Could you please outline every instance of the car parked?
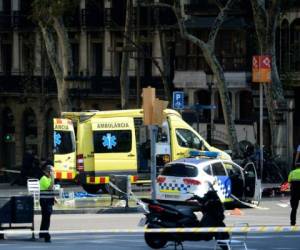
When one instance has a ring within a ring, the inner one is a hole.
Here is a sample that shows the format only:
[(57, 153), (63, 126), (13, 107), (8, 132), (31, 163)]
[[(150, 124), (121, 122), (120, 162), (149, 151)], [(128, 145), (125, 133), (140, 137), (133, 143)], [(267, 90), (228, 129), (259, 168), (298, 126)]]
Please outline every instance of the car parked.
[(181, 202), (191, 198), (194, 193), (202, 198), (208, 190), (211, 183), (217, 192), (222, 202), (230, 202), (237, 198), (240, 200), (259, 203), (261, 191), (261, 183), (258, 179), (254, 163), (249, 163), (243, 168), (231, 160), (224, 160), (217, 158), (211, 158), (211, 151), (208, 158), (205, 154), (199, 157), (183, 158), (166, 164), (156, 179), (157, 197), (158, 200)]

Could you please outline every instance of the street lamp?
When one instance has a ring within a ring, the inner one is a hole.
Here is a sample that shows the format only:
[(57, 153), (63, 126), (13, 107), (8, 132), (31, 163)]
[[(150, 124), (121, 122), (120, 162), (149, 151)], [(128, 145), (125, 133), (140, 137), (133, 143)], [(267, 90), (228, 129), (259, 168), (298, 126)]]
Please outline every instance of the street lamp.
[[(212, 108), (211, 108), (209, 109), (208, 109), (210, 121), (208, 122), (207, 123), (207, 141), (210, 145), (212, 142), (212, 133), (213, 121)], [(207, 82), (208, 89), (210, 98), (210, 106), (212, 107), (213, 103), (212, 105), (212, 84), (211, 82)]]

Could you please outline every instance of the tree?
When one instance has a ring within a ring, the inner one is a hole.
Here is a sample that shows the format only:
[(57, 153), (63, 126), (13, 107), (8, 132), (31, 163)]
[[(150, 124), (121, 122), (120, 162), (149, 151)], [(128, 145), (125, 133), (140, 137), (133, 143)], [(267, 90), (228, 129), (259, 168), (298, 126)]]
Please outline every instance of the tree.
[(278, 113), (278, 109), (286, 109), (287, 105), (284, 95), (282, 84), (278, 71), (276, 60), (276, 31), (278, 24), (283, 5), (287, 4), (291, 1), (277, 0), (268, 1), (262, 0), (251, 0), (254, 22), (259, 45), (260, 53), (271, 56), (271, 68), (272, 66), (271, 77), (272, 81), (271, 84), (264, 84), (264, 89), (269, 118), (270, 127), (271, 133), (271, 150), (274, 155), (275, 150), (280, 142), (280, 139), (276, 137), (280, 134), (278, 132), (278, 128), (276, 121), (276, 114)]
[(126, 16), (124, 33), (123, 44), (122, 60), (121, 65), (120, 85), (121, 91), (121, 105), (122, 109), (124, 109), (128, 108), (129, 104), (129, 82), (128, 73), (129, 59), (129, 55), (130, 51), (128, 50), (129, 48), (129, 39), (126, 38), (131, 38), (132, 28), (131, 30), (132, 24), (132, 0), (127, 0), (126, 9)]
[[(57, 96), (60, 112), (71, 110), (71, 104), (68, 93), (68, 78), (73, 75), (73, 64), (71, 46), (68, 35), (68, 32), (64, 24), (63, 17), (67, 10), (71, 9), (79, 3), (77, 1), (69, 0), (33, 0), (32, 4), (33, 10), (33, 18), (37, 23), (40, 29), (44, 41), (49, 61), (55, 76), (57, 87)], [(61, 61), (58, 57), (57, 50), (61, 50)]]
[(225, 123), (227, 129), (229, 146), (233, 153), (235, 157), (240, 155), (240, 150), (238, 144), (237, 136), (233, 118), (231, 110), (231, 103), (228, 90), (226, 81), (223, 69), (216, 55), (215, 50), (215, 46), (216, 38), (221, 27), (233, 6), (235, 5), (238, 0), (229, 0), (223, 5), (224, 1), (215, 0), (216, 5), (220, 11), (216, 18), (210, 31), (208, 41), (206, 42), (200, 39), (188, 31), (186, 25), (186, 20), (189, 18), (194, 18), (191, 16), (187, 16), (184, 9), (185, 0), (174, 0), (173, 4), (157, 3), (153, 4), (156, 6), (165, 7), (171, 8), (176, 16), (178, 23), (180, 34), (182, 38), (191, 42), (198, 46), (201, 50), (206, 61), (210, 67), (216, 79), (222, 105)]
[[(147, 58), (151, 60), (154, 65), (158, 70), (161, 76), (165, 94), (167, 100), (171, 103), (171, 96), (169, 84), (169, 67), (168, 54), (166, 42), (163, 33), (159, 29), (159, 39), (160, 45), (162, 52), (162, 64), (161, 66), (157, 59), (152, 57), (149, 53), (144, 50), (143, 46), (140, 45), (139, 36), (138, 32), (140, 27), (136, 27), (137, 33), (134, 40), (132, 37), (132, 25), (133, 7), (132, 0), (127, 0), (126, 9), (126, 16), (124, 32), (123, 37), (123, 50), (121, 68), (120, 84), (121, 88), (121, 105), (123, 109), (128, 107), (129, 95), (129, 89), (128, 68), (129, 64), (130, 44), (137, 50), (137, 57), (133, 59), (137, 60), (138, 65), (140, 62), (140, 57)], [(138, 1), (136, 8), (137, 8), (137, 26), (139, 26), (139, 20), (140, 16), (139, 11), (140, 6)], [(140, 68), (137, 64), (138, 74), (140, 74)], [(156, 22), (158, 14), (156, 10), (155, 15)], [(138, 96), (142, 93), (137, 93)], [(139, 91), (140, 85), (137, 91)], [(139, 99), (137, 97), (137, 102)], [(136, 76), (139, 77), (139, 75)]]

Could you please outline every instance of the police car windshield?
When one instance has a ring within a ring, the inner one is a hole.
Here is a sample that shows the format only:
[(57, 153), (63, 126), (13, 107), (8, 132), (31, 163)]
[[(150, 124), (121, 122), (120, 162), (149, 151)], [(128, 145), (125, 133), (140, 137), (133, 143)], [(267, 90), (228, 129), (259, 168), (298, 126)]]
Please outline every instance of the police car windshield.
[(198, 174), (198, 170), (195, 166), (183, 164), (181, 163), (178, 163), (174, 164), (166, 165), (163, 169), (161, 173), (161, 175), (179, 177), (196, 177)]
[(55, 131), (54, 134), (54, 153), (57, 154), (65, 154), (70, 153), (75, 151), (75, 142), (74, 133), (70, 131)]

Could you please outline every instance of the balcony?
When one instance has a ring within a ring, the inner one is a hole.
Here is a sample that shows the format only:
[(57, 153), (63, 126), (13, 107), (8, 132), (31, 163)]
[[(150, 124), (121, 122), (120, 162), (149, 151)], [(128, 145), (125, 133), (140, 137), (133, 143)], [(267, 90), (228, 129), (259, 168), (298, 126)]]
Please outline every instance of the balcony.
[(13, 76), (5, 75), (7, 76), (2, 75), (1, 77), (0, 75), (0, 95), (12, 94), (15, 95), (26, 94), (55, 93), (57, 92), (56, 83), (55, 79), (52, 77), (45, 77), (42, 82), (42, 77), (28, 76)]

